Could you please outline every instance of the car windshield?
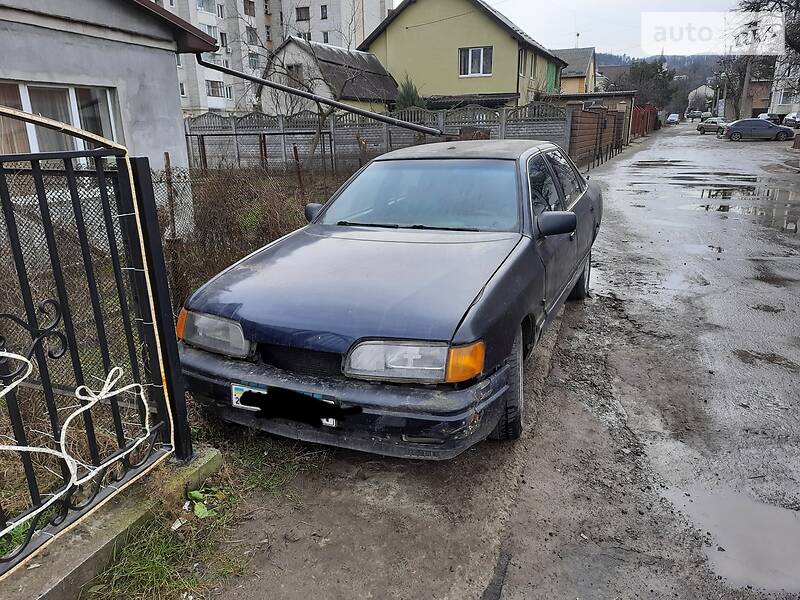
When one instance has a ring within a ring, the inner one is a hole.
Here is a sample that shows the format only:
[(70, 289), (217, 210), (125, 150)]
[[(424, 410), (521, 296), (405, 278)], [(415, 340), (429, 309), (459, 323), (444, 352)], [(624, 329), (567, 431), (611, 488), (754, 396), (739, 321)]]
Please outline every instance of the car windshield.
[(325, 211), (319, 222), (329, 225), (372, 226), (382, 227), (480, 231), (517, 231), (519, 227), (519, 204), (515, 162), (508, 160), (484, 159), (459, 159), (421, 160), (375, 161), (349, 184)]

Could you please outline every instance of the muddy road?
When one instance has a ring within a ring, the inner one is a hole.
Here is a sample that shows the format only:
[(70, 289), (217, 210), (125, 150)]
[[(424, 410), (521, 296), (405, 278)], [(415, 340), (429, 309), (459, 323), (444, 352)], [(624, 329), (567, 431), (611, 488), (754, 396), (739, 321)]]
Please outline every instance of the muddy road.
[(606, 217), (594, 251), (593, 299), (567, 307), (559, 324), (538, 347), (527, 371), (526, 390), (529, 422), (524, 438), (514, 445), (485, 442), (449, 463), (425, 463), (387, 459), (337, 450), (319, 470), (299, 476), (292, 502), (253, 497), (250, 504), (263, 508), (231, 534), (244, 552), (252, 552), (255, 574), (230, 581), (212, 596), (228, 598), (684, 598), (797, 598), (800, 593), (800, 313), (800, 156), (783, 143), (721, 141), (686, 124), (651, 137), (590, 174), (605, 187)]

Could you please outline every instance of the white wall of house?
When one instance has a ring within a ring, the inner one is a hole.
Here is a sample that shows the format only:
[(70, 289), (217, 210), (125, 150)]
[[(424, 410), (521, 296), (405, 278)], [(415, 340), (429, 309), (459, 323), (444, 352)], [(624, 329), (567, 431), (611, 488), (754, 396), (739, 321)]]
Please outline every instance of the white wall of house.
[[(0, 54), (3, 58), (0, 76), (5, 94), (17, 90), (23, 109), (50, 114), (75, 125), (84, 126), (88, 113), (81, 105), (79, 94), (90, 94), (102, 107), (104, 99), (109, 109), (103, 119), (100, 133), (125, 144), (133, 155), (147, 156), (155, 169), (163, 165), (163, 152), (170, 152), (173, 164), (184, 167), (188, 164), (176, 74), (175, 44), (168, 28), (129, 3), (111, 3), (104, 0), (72, 0), (68, 3), (46, 0), (36, 3), (34, 11), (27, 0), (4, 0), (0, 10)], [(29, 149), (58, 149), (54, 140), (28, 126), (27, 130)], [(76, 18), (86, 18), (85, 24)]]
[[(290, 79), (285, 75), (287, 68), (293, 65), (302, 65), (302, 78), (305, 84), (302, 89), (306, 90), (327, 98), (334, 99), (332, 91), (322, 78), (319, 68), (313, 55), (292, 42), (283, 47), (277, 52), (273, 61), (277, 65), (275, 73), (270, 75), (270, 79), (286, 85), (292, 85)], [(272, 115), (293, 115), (306, 109), (316, 111), (316, 105), (313, 101), (270, 89), (264, 89), (262, 96), (263, 111)]]
[[(283, 16), (281, 34), (283, 40), (291, 34), (318, 42), (354, 49), (374, 30), (387, 15), (387, 0), (279, 0), (280, 11)], [(307, 13), (310, 19), (304, 20)]]
[(800, 111), (800, 68), (800, 61), (795, 56), (792, 60), (780, 59), (776, 62), (775, 71), (775, 76), (773, 82), (771, 100), (769, 112), (783, 115), (793, 112)]

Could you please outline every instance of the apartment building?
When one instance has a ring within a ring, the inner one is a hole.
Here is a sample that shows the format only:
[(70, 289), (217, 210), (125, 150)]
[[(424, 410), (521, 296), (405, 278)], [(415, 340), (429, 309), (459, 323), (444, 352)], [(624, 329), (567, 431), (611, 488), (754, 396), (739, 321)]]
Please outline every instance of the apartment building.
[[(157, 0), (158, 4), (181, 17), (217, 40), (219, 47), (218, 51), (203, 53), (204, 60), (234, 69), (255, 74), (262, 74), (272, 45), (270, 24), (271, 16), (267, 0)], [(209, 111), (230, 114), (244, 114), (253, 111), (255, 101), (254, 86), (246, 81), (198, 65), (194, 56), (189, 55), (179, 56), (177, 61), (178, 85), (182, 110), (186, 116), (201, 114)]]
[(369, 36), (387, 16), (392, 4), (390, 0), (268, 0), (271, 5), (273, 34), (278, 33), (281, 42), (289, 36), (295, 36), (308, 41), (319, 42), (354, 50)]
[[(304, 39), (354, 49), (385, 17), (392, 0), (153, 0), (158, 4), (212, 36), (219, 44), (219, 51), (203, 54), (204, 60), (261, 76), (272, 51), (288, 37), (293, 35)], [(177, 67), (181, 106), (185, 115), (192, 116), (210, 111), (228, 114), (244, 114), (261, 108), (256, 99), (253, 84), (199, 65), (193, 56), (178, 56)]]

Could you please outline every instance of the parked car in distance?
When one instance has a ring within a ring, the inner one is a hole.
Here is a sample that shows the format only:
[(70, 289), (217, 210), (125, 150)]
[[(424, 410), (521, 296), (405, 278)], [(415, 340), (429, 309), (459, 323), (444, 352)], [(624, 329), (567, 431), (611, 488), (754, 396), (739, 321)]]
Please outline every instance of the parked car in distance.
[(755, 118), (734, 121), (726, 126), (723, 136), (733, 141), (738, 141), (744, 139), (759, 139), (783, 141), (793, 138), (795, 134), (793, 129), (789, 127), (778, 125), (764, 119)]
[(785, 126), (795, 128), (795, 129), (800, 128), (800, 113), (796, 112), (793, 112), (786, 115), (781, 123)]
[(680, 122), (680, 118), (679, 114), (675, 113), (668, 115), (666, 122), (667, 125), (676, 125)]
[(706, 112), (702, 112), (700, 116), (702, 122), (712, 117), (712, 113), (709, 111), (704, 111)]
[(694, 119), (701, 118), (702, 113), (698, 110), (693, 110), (686, 113), (686, 118)]
[(187, 388), (223, 419), (287, 437), (394, 456), (430, 459), (452, 458), (484, 438), (517, 439), (523, 425), (523, 363), (567, 298), (587, 297), (591, 267), (591, 250), (604, 212), (600, 187), (584, 179), (563, 150), (548, 141), (504, 140), (435, 143), (410, 147), (381, 155), (355, 174), (327, 203), (306, 205), (308, 225), (262, 248), (211, 279), (187, 300), (177, 322), (181, 362)]
[(766, 120), (775, 124), (780, 125), (782, 121), (782, 117), (778, 114), (768, 113), (762, 113), (758, 115), (758, 119)]
[(709, 132), (720, 134), (720, 135), (724, 133), (725, 127), (729, 122), (723, 117), (711, 117), (697, 124), (697, 130), (702, 134)]

